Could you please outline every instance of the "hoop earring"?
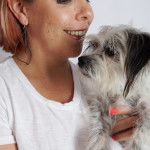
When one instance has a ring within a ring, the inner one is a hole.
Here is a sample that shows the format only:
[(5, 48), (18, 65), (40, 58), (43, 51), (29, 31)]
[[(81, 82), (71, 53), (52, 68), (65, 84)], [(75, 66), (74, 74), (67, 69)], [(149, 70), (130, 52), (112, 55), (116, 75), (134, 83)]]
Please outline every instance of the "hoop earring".
[[(14, 56), (21, 62), (26, 63), (24, 64), (29, 65), (31, 61), (32, 55), (32, 54), (27, 42), (27, 34), (25, 26), (23, 26), (23, 30), (22, 28), (23, 32), (21, 36), (17, 42), (15, 49), (15, 51)], [(29, 60), (30, 61), (26, 62), (20, 59), (17, 55), (17, 48), (22, 38), (23, 38), (25, 47), (25, 54), (27, 52), (27, 48), (28, 50), (30, 55)]]

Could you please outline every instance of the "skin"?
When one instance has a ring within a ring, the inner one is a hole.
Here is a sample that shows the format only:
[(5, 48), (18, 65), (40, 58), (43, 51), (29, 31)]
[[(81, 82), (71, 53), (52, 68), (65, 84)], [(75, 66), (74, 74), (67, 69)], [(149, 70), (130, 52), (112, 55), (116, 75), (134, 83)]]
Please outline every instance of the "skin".
[[(115, 140), (118, 141), (123, 141), (130, 140), (128, 139), (132, 136), (134, 128), (136, 125), (136, 121), (138, 120), (138, 116), (131, 116), (133, 117), (126, 118), (117, 122), (114, 127), (113, 132), (113, 136), (115, 136)], [(134, 111), (131, 107), (125, 106), (117, 106), (116, 108), (115, 106), (116, 112), (115, 114), (111, 114), (114, 115), (123, 115), (133, 113)]]
[[(82, 40), (78, 40), (71, 37), (63, 30), (79, 30), (88, 29), (93, 19), (93, 12), (89, 3), (85, 0), (71, 0), (64, 4), (57, 3), (57, 0), (36, 0), (31, 4), (23, 3), (22, 0), (8, 0), (8, 6), (12, 12), (20, 22), (21, 24), (26, 26), (28, 37), (28, 44), (32, 52), (32, 59), (30, 65), (27, 65), (18, 61), (14, 56), (14, 60), (25, 75), (38, 92), (44, 97), (62, 103), (70, 102), (73, 96), (74, 86), (72, 74), (68, 58), (77, 56), (81, 53), (82, 47)], [(16, 144), (6, 145), (0, 146), (0, 150), (17, 150)], [(131, 134), (123, 133), (116, 135), (118, 141), (121, 140), (127, 140)], [(125, 129), (124, 125), (128, 120), (124, 119), (122, 124), (117, 123), (113, 131), (117, 132), (118, 126), (121, 130), (121, 131)], [(22, 60), (27, 61), (29, 56), (24, 54), (24, 49), (23, 52), (18, 54), (18, 57)], [(129, 113), (131, 110), (126, 109), (123, 111), (118, 106), (116, 115), (127, 113)], [(130, 120), (135, 120), (134, 118)], [(134, 126), (132, 124), (130, 127)]]

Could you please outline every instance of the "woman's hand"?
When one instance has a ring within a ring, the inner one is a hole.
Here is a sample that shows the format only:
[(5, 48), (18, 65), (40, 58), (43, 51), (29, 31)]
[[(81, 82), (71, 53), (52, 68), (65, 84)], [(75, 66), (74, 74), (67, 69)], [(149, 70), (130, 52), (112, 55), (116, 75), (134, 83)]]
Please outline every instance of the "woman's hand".
[[(135, 127), (136, 123), (137, 119), (138, 121), (138, 116), (133, 116), (126, 118), (117, 122), (114, 127), (113, 131), (112, 135), (113, 134), (112, 138), (117, 141), (124, 141), (129, 140), (130, 136), (131, 137), (133, 133), (133, 128)], [(111, 109), (110, 112), (111, 115), (121, 115), (130, 114), (134, 112), (133, 108), (132, 110), (131, 107), (127, 106), (118, 106), (116, 107)]]

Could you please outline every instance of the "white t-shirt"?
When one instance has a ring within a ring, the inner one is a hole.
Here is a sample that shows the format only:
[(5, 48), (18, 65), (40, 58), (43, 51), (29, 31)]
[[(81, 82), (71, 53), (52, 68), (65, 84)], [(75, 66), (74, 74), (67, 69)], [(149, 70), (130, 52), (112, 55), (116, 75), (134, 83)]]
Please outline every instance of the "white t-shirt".
[(19, 150), (81, 150), (85, 150), (87, 142), (88, 132), (88, 124), (85, 119), (82, 110), (81, 90), (80, 83), (78, 77), (75, 72), (75, 66), (71, 63), (74, 81), (74, 96), (72, 101), (68, 103), (63, 104), (47, 99), (39, 94), (22, 72), (11, 57), (10, 57), (0, 64), (0, 145), (8, 144), (17, 143)]
[[(17, 143), (19, 150), (86, 150), (89, 132), (89, 126), (88, 122), (85, 117), (83, 111), (83, 98), (81, 94), (81, 88), (79, 79), (77, 75), (75, 66), (71, 62), (72, 73), (73, 71), (74, 87), (74, 95), (72, 101), (68, 103), (63, 104), (47, 99), (41, 95), (40, 95), (21, 71), (12, 58), (10, 57), (0, 64), (0, 145), (10, 144)], [(111, 150), (121, 150), (120, 146), (110, 138)]]

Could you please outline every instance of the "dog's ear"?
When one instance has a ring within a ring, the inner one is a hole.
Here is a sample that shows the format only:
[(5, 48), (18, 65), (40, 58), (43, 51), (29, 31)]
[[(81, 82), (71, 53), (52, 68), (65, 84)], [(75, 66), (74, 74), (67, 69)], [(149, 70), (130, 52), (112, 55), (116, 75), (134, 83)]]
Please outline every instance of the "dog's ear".
[(150, 59), (150, 35), (147, 33), (137, 33), (134, 31), (129, 31), (128, 29), (127, 34), (128, 32), (127, 49), (127, 54), (125, 64), (125, 70), (127, 78), (127, 79), (124, 91), (124, 96), (126, 97), (130, 89), (134, 84), (135, 80), (137, 79), (138, 75), (146, 65)]

